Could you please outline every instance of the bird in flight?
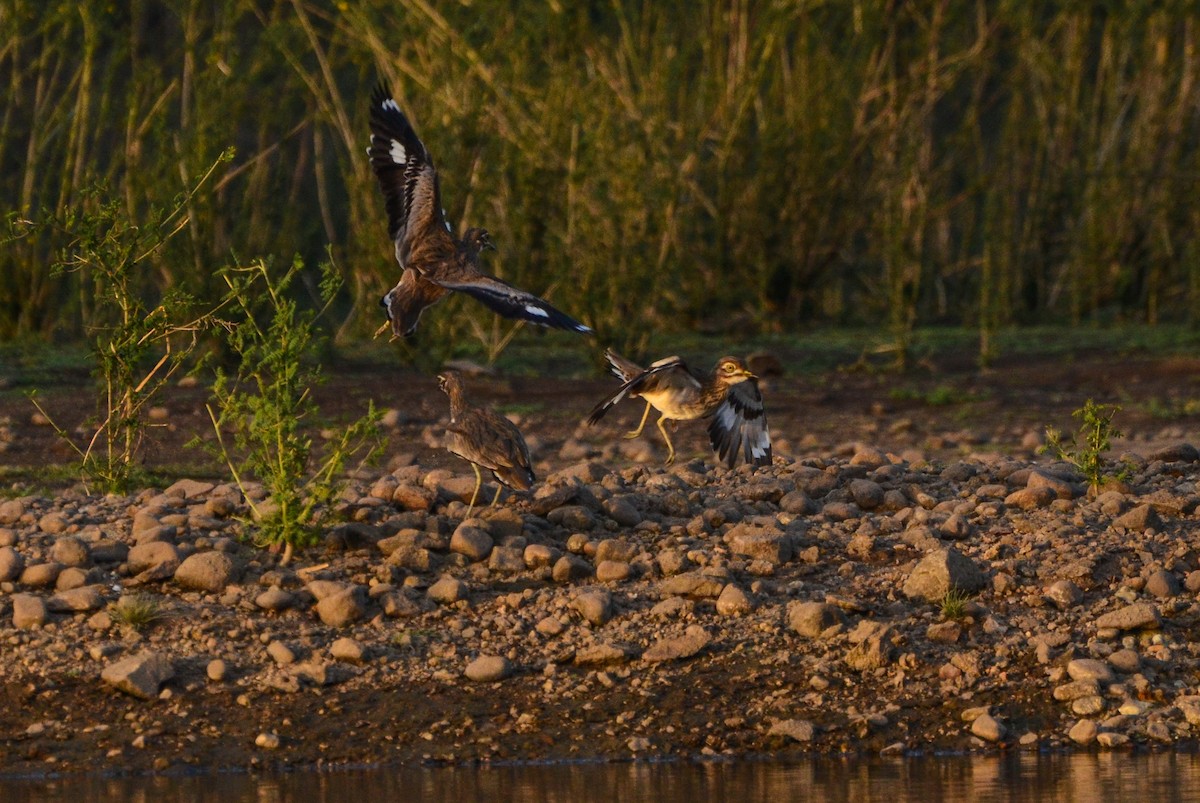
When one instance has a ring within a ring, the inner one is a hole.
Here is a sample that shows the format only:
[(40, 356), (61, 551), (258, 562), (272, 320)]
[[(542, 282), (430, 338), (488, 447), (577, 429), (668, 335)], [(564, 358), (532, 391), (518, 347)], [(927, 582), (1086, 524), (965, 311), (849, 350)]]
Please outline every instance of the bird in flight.
[(652, 407), (661, 413), (657, 425), (668, 447), (667, 466), (674, 462), (675, 450), (664, 424), (668, 420), (706, 419), (710, 442), (719, 459), (732, 469), (740, 455), (752, 465), (770, 465), (772, 457), (770, 435), (756, 376), (736, 357), (724, 357), (718, 360), (711, 376), (703, 381), (692, 374), (682, 359), (673, 356), (655, 362), (646, 370), (609, 349), (604, 353), (612, 372), (624, 382), (618, 391), (595, 406), (587, 420), (588, 425), (594, 424), (625, 397), (645, 399), (646, 406), (638, 428), (626, 434), (625, 438), (637, 438), (642, 432)]
[(473, 508), (482, 483), (481, 467), (490, 471), (499, 484), (491, 505), (495, 506), (499, 498), (502, 486), (520, 490), (528, 490), (536, 479), (532, 469), (529, 451), (521, 433), (512, 422), (489, 409), (469, 405), (465, 399), (464, 387), (460, 373), (452, 370), (438, 376), (439, 387), (448, 396), (451, 416), (445, 443), (447, 450), (471, 463), (476, 477), (476, 483), (468, 508), (468, 516)]
[(385, 199), (389, 228), (402, 274), (400, 280), (381, 300), (389, 321), (379, 331), (390, 327), (394, 336), (408, 336), (415, 332), (422, 312), (452, 291), (466, 293), (503, 316), (584, 334), (592, 330), (533, 294), (479, 271), (480, 252), (494, 247), (485, 228), (467, 228), (460, 240), (454, 237), (442, 207), (438, 176), (428, 151), (386, 87), (382, 82), (372, 93), (370, 113), (371, 140), (367, 153)]

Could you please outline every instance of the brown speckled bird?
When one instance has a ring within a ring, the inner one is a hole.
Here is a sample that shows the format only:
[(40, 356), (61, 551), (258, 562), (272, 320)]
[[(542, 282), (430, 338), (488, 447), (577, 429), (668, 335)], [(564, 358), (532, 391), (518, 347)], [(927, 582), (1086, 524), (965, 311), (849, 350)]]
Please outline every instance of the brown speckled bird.
[[(475, 473), (476, 483), (468, 508), (468, 515), (473, 508), (482, 483), (481, 467), (490, 471), (495, 479), (504, 486), (519, 490), (529, 490), (535, 480), (528, 448), (520, 432), (512, 422), (489, 409), (467, 405), (461, 375), (456, 371), (447, 371), (438, 376), (439, 386), (449, 399), (451, 421), (447, 429), (446, 448), (452, 453), (470, 462)], [(502, 489), (498, 485), (492, 506), (496, 505)]]
[(657, 425), (668, 447), (667, 466), (674, 462), (675, 450), (663, 422), (669, 420), (707, 419), (710, 442), (719, 459), (732, 469), (740, 453), (748, 464), (769, 465), (772, 459), (770, 435), (756, 378), (737, 357), (724, 357), (718, 360), (711, 378), (702, 381), (692, 374), (680, 357), (673, 356), (655, 362), (646, 370), (609, 349), (604, 353), (613, 373), (625, 383), (617, 392), (597, 405), (586, 420), (589, 425), (596, 423), (612, 407), (626, 397), (645, 399), (646, 407), (637, 430), (625, 434), (626, 439), (641, 435), (652, 406), (661, 413)]
[(592, 330), (534, 295), (478, 270), (480, 252), (494, 247), (486, 229), (468, 228), (460, 241), (454, 237), (441, 204), (438, 176), (429, 153), (383, 83), (373, 91), (370, 112), (371, 141), (367, 153), (385, 199), (390, 233), (402, 274), (400, 280), (381, 300), (394, 336), (410, 336), (416, 329), (422, 312), (453, 290), (469, 294), (502, 316), (586, 334)]

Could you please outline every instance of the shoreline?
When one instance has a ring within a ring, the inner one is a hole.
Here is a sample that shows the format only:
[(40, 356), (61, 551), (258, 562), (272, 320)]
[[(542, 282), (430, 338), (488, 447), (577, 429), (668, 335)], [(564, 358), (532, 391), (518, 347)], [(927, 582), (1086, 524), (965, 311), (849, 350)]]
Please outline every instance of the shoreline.
[[(1190, 635), (1200, 618), (1200, 555), (1188, 545), (1197, 519), (1199, 455), (1182, 442), (1143, 455), (1127, 487), (1092, 497), (1068, 466), (993, 453), (943, 460), (887, 453), (869, 446), (732, 472), (695, 460), (665, 469), (580, 462), (551, 474), (534, 492), (462, 521), (473, 475), (413, 466), (355, 481), (342, 506), (351, 522), (330, 528), (323, 543), (281, 569), (274, 556), (240, 541), (242, 501), (230, 487), (188, 480), (128, 497), (90, 497), (75, 493), (0, 501), (0, 640), (4, 645), (0, 758), (17, 773), (156, 772), (361, 764), (659, 760), (1026, 749), (1188, 749), (1200, 734), (1199, 645)], [(160, 606), (162, 617), (139, 632), (118, 623), (117, 600), (138, 594)], [(947, 597), (951, 586), (970, 592), (964, 600)]]

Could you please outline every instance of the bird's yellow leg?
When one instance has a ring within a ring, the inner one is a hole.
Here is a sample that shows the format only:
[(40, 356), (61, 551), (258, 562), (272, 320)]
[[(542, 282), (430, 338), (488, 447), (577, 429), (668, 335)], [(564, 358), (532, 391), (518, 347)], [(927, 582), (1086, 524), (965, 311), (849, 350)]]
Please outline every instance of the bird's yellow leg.
[(467, 514), (469, 516), (474, 506), (482, 482), (482, 478), (478, 466), (472, 463), (472, 467), (476, 477), (476, 483), (469, 504)]
[(671, 465), (675, 459), (675, 451), (671, 440), (664, 424), (667, 419), (665, 415), (658, 420), (657, 425), (665, 440), (668, 450), (668, 456), (665, 465)]
[(490, 506), (494, 508), (497, 505), (503, 486), (498, 483), (495, 495)]
[(651, 404), (647, 401), (645, 409), (639, 425), (636, 430), (626, 433), (623, 437), (627, 439), (631, 439), (639, 437), (643, 430), (651, 408)]

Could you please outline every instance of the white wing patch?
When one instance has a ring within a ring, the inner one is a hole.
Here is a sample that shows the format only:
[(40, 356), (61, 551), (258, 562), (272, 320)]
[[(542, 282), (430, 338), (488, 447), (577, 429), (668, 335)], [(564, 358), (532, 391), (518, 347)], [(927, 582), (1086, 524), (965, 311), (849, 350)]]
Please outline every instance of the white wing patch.
[(393, 99), (389, 97), (383, 101), (381, 105), (386, 110), (390, 110), (400, 112), (400, 109), (397, 103)]
[(542, 308), (526, 304), (525, 309), (527, 313), (541, 317), (548, 318), (549, 314)]
[(391, 140), (389, 152), (394, 163), (402, 165), (407, 163), (407, 155), (406, 150), (400, 142), (395, 140)]

